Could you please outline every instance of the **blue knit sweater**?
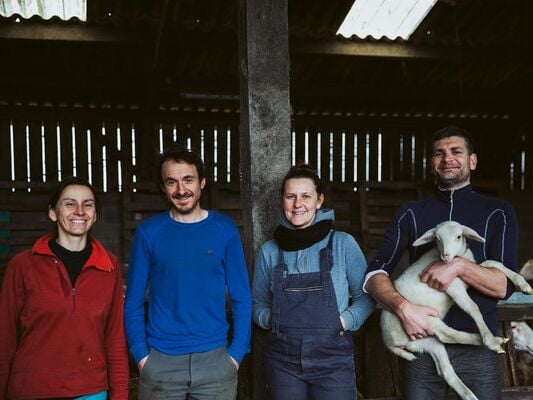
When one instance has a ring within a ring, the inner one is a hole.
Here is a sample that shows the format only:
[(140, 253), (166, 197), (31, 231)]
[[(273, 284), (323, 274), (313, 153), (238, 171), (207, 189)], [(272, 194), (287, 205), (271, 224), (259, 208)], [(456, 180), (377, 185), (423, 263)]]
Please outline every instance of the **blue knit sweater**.
[[(473, 229), (480, 235), (486, 239), (485, 243), (469, 240), (468, 244), (474, 255), (476, 262), (480, 263), (488, 259), (499, 261), (511, 269), (516, 270), (517, 260), (518, 228), (516, 214), (513, 207), (509, 202), (494, 198), (483, 196), (473, 191), (470, 185), (460, 189), (437, 191), (435, 196), (421, 201), (409, 202), (398, 210), (388, 228), (381, 246), (369, 265), (366, 279), (381, 270), (391, 274), (405, 250), (409, 250), (409, 262), (414, 262), (435, 244), (431, 244), (413, 248), (412, 243), (425, 232), (443, 221), (454, 220)], [(489, 297), (471, 288), (469, 294), (478, 305), (490, 330), (496, 334), (496, 307), (498, 299)], [(456, 329), (469, 332), (479, 332), (473, 320), (457, 306), (453, 306), (445, 317), (446, 323)], [(508, 281), (507, 298), (513, 293), (514, 286)]]
[[(171, 219), (168, 212), (149, 218), (138, 226), (131, 248), (125, 307), (125, 327), (131, 353), (137, 362), (148, 354), (151, 347), (165, 354), (178, 355), (208, 351), (227, 344), (229, 325), (226, 318), (226, 293), (230, 300), (233, 325), (232, 339), (227, 353), (240, 363), (250, 347), (251, 317), (251, 295), (248, 275), (239, 234), (235, 225), (228, 217), (210, 210), (207, 219), (194, 223), (181, 223)], [(148, 322), (145, 327), (144, 303), (146, 290), (149, 286)]]

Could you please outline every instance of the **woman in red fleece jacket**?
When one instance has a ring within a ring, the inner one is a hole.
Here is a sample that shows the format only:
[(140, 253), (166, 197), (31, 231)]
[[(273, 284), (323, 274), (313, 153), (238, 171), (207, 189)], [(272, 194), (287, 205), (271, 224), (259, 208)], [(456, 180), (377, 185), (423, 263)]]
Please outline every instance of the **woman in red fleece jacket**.
[(7, 267), (0, 295), (0, 399), (57, 398), (89, 396), (91, 400), (100, 400), (108, 397), (112, 400), (128, 400), (128, 370), (127, 353), (123, 327), (123, 298), (120, 265), (116, 257), (106, 251), (100, 243), (88, 234), (96, 219), (100, 207), (95, 191), (88, 181), (73, 177), (60, 182), (48, 205), (48, 217), (55, 223), (56, 231), (37, 240), (33, 247), (14, 256)]

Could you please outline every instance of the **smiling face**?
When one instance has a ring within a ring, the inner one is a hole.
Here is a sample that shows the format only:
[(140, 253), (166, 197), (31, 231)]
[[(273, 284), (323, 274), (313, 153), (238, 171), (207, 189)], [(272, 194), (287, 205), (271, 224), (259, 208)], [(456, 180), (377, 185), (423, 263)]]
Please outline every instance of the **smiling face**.
[(322, 205), (324, 198), (323, 194), (318, 194), (313, 180), (309, 178), (291, 178), (286, 181), (284, 186), (283, 201), (283, 209), (286, 219), (297, 229), (302, 229), (308, 227), (313, 221), (317, 211)]
[(205, 185), (205, 179), (200, 179), (195, 165), (184, 162), (176, 162), (172, 160), (167, 160), (162, 165), (161, 171), (162, 183), (162, 189), (173, 209), (172, 213), (175, 217), (186, 216), (193, 216), (201, 211), (200, 204), (201, 191)]
[(470, 181), (471, 171), (476, 169), (477, 163), (477, 158), (476, 154), (469, 154), (464, 138), (456, 136), (451, 136), (438, 140), (433, 144), (432, 167), (432, 172), (439, 187), (445, 189), (457, 189), (467, 185)]
[(60, 196), (55, 206), (49, 209), (49, 218), (56, 223), (59, 241), (61, 243), (65, 243), (76, 237), (81, 238), (86, 238), (88, 232), (96, 220), (96, 209), (95, 198), (91, 190), (87, 186), (73, 184), (65, 187)]

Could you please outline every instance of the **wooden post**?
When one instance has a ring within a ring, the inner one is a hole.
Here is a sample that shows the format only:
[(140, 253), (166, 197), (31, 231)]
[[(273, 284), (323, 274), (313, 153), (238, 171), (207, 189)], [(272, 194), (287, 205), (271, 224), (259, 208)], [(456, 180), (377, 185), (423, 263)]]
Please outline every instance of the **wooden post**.
[[(280, 201), (279, 189), (282, 178), (290, 166), (291, 142), (291, 132), (289, 86), (288, 17), (287, 0), (266, 1), (262, 0), (240, 0), (239, 25), (240, 99), (240, 127), (241, 197), (243, 206), (244, 240), (245, 252), (251, 275), (254, 257), (262, 243), (272, 238), (272, 231), (276, 224)], [(240, 379), (249, 379), (252, 387), (250, 395), (256, 400), (266, 399), (264, 376), (263, 374), (264, 332), (255, 329), (252, 344), (252, 355), (247, 360), (248, 367), (241, 374)]]

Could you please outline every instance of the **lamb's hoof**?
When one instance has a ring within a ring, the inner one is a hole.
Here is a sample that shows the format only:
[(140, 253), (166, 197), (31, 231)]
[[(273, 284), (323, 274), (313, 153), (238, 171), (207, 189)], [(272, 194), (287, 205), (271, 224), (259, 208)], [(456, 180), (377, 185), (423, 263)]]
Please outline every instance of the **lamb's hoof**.
[(504, 354), (506, 353), (505, 350), (504, 350), (501, 348), (496, 351), (498, 354)]
[(510, 338), (504, 337), (502, 339), (502, 343), (505, 344), (505, 343), (509, 342)]
[(491, 350), (497, 353), (505, 353), (501, 345), (507, 342), (508, 338), (493, 336), (488, 340), (484, 341), (485, 346)]
[(530, 287), (530, 288), (523, 290), (523, 293), (529, 295), (533, 295), (533, 288)]

